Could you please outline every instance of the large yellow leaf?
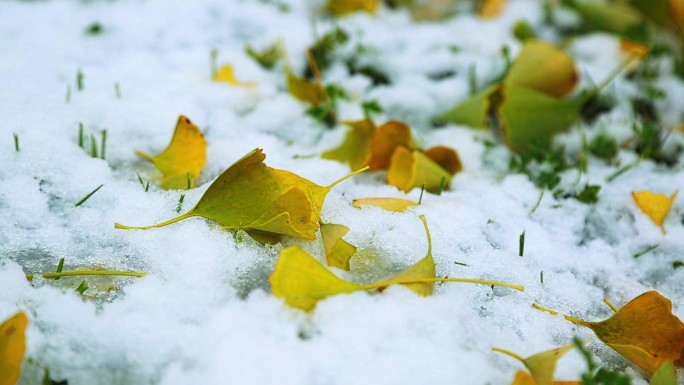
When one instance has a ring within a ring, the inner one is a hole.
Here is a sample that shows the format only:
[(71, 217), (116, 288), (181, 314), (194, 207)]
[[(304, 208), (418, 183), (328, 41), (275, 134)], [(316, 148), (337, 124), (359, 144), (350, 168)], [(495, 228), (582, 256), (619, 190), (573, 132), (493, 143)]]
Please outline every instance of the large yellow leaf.
[(227, 83), (233, 86), (238, 87), (247, 87), (245, 88), (255, 87), (257, 84), (254, 82), (245, 82), (238, 80), (234, 73), (233, 65), (223, 65), (217, 72), (214, 78), (214, 81)]
[(371, 153), (371, 144), (376, 133), (376, 128), (374, 122), (369, 119), (363, 119), (365, 120), (341, 122), (351, 128), (347, 133), (344, 141), (341, 145), (322, 154), (322, 158), (334, 160), (344, 163), (349, 164), (353, 170), (361, 168), (369, 164)]
[(443, 168), (424, 153), (417, 150), (411, 151), (403, 147), (398, 147), (393, 153), (390, 166), (387, 172), (387, 176), (388, 184), (395, 186), (404, 192), (408, 192), (414, 188), (424, 186), (427, 191), (434, 192), (438, 191), (440, 187), (447, 188), (451, 181), (453, 174)]
[(361, 198), (353, 201), (352, 204), (354, 207), (361, 208), (365, 206), (373, 206), (382, 208), (386, 210), (397, 212), (401, 212), (405, 211), (409, 208), (418, 205), (418, 203), (410, 200), (398, 198)]
[(669, 212), (678, 194), (677, 190), (669, 197), (663, 194), (659, 194), (648, 191), (637, 191), (631, 193), (638, 207), (658, 226), (663, 230), (663, 223), (665, 218)]
[(507, 74), (504, 83), (510, 87), (521, 87), (534, 89), (552, 97), (560, 98), (571, 92), (577, 84), (578, 76), (574, 60), (561, 50), (545, 42), (537, 40), (528, 40)]
[(159, 154), (155, 156), (139, 151), (135, 151), (138, 155), (151, 161), (162, 173), (160, 184), (163, 189), (186, 189), (193, 188), (196, 180), (199, 176), (206, 162), (206, 148), (207, 144), (205, 139), (198, 127), (193, 124), (189, 119), (181, 115), (178, 120), (172, 139), (166, 149)]
[(350, 267), (350, 260), (357, 248), (341, 238), (350, 230), (346, 226), (334, 224), (324, 224), (322, 223), (320, 227), (321, 236), (328, 265), (340, 268), (348, 271)]
[(599, 322), (590, 322), (567, 316), (565, 318), (575, 323), (591, 328), (600, 340), (649, 373), (653, 374), (666, 360), (676, 362), (681, 358), (684, 347), (684, 325), (672, 312), (672, 303), (656, 291), (649, 291), (630, 301), (615, 314), (607, 320)]
[(261, 149), (255, 149), (226, 170), (215, 180), (193, 208), (184, 214), (156, 225), (141, 227), (131, 227), (116, 223), (115, 228), (126, 229), (148, 229), (160, 227), (194, 216), (200, 216), (214, 221), (229, 229), (242, 229), (256, 234), (260, 239), (268, 239), (268, 233), (315, 239), (315, 231), (319, 228), (320, 210), (326, 195), (337, 184), (356, 173), (350, 174), (325, 188), (287, 171), (274, 169), (263, 164), (265, 157)]
[(0, 385), (14, 385), (18, 381), (21, 371), (21, 367), (26, 349), (25, 336), (25, 331), (28, 324), (28, 318), (24, 312), (19, 312), (3, 322), (0, 326)]

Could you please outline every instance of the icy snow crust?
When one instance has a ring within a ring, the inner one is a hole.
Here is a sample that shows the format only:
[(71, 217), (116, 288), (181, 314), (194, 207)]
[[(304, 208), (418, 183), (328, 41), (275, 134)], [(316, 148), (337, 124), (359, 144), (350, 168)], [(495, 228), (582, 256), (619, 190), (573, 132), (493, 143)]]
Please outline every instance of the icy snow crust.
[[(524, 175), (506, 174), (507, 152), (503, 147), (486, 152), (482, 142), (488, 135), (458, 126), (430, 129), (429, 119), (468, 96), (468, 67), (475, 63), (480, 85), (496, 77), (504, 66), (500, 48), (507, 44), (514, 56), (521, 48), (508, 31), (520, 17), (539, 27), (542, 16), (538, 1), (512, 1), (502, 17), (487, 23), (467, 14), (439, 23), (415, 24), (406, 13), (382, 9), (374, 16), (359, 14), (338, 22), (353, 36), (349, 48), (360, 42), (372, 49), (371, 62), (391, 75), (392, 85), (372, 88), (368, 78), (348, 75), (339, 64), (325, 73), (326, 80), (342, 83), (358, 100), (341, 107), (342, 119), (360, 118), (359, 100), (378, 99), (386, 110), (379, 123), (391, 118), (408, 120), (424, 145), (443, 144), (459, 150), (465, 167), (442, 196), (426, 194), (421, 206), (401, 215), (374, 208), (354, 209), (352, 199), (373, 196), (402, 197), (395, 188), (383, 184), (381, 174), (366, 174), (341, 184), (328, 195), (322, 214), (325, 221), (351, 227), (346, 239), (366, 252), (352, 260), (352, 273), (336, 272), (350, 279), (369, 281), (392, 275), (426, 255), (426, 240), (418, 216), (425, 213), (431, 229), (438, 275), (499, 280), (525, 285), (525, 293), (461, 283), (438, 285), (435, 295), (424, 299), (399, 286), (377, 295), (362, 292), (328, 298), (309, 314), (290, 308), (269, 294), (268, 278), (282, 246), (297, 244), (321, 258), (322, 244), (288, 239), (282, 245), (267, 247), (196, 218), (151, 231), (114, 230), (114, 222), (143, 226), (173, 217), (181, 191), (160, 191), (154, 183), (146, 193), (137, 180), (136, 171), (146, 180), (154, 177), (152, 165), (134, 155), (135, 149), (156, 153), (166, 147), (178, 114), (185, 114), (204, 131), (209, 144), (207, 165), (196, 189), (186, 192), (184, 210), (191, 207), (220, 172), (255, 147), (264, 148), (269, 166), (290, 170), (324, 186), (350, 171), (333, 161), (295, 156), (317, 153), (339, 144), (346, 128), (325, 129), (303, 114), (305, 107), (285, 93), (283, 69), (264, 71), (242, 52), (246, 42), (260, 49), (281, 37), (286, 43), (293, 66), (304, 67), (304, 49), (314, 41), (309, 1), (289, 1), (290, 11), (282, 14), (274, 4), (237, 1), (3, 2), (0, 6), (0, 112), (4, 120), (0, 128), (0, 320), (22, 309), (30, 315), (27, 355), (51, 370), (53, 379), (68, 379), (69, 384), (508, 384), (521, 364), (490, 350), (497, 345), (525, 356), (568, 343), (574, 335), (596, 342), (590, 331), (529, 307), (535, 303), (591, 320), (605, 319), (611, 312), (601, 301), (606, 295), (619, 305), (652, 288), (673, 300), (677, 316), (683, 317), (684, 269), (671, 269), (684, 247), (681, 198), (665, 222), (666, 236), (633, 204), (630, 191), (646, 189), (669, 194), (684, 186), (682, 169), (668, 170), (647, 161), (609, 184), (603, 180), (616, 169), (592, 159), (587, 175), (563, 174), (563, 185), (596, 183), (602, 186), (598, 205), (586, 205), (572, 199), (557, 201), (547, 193), (535, 213), (528, 215), (540, 193)], [(67, 269), (90, 267), (148, 272), (146, 278), (103, 281), (121, 288), (102, 299), (86, 302), (73, 290), (82, 279), (26, 282), (24, 274), (52, 271), (63, 256)], [(584, 81), (603, 79), (620, 61), (616, 40), (597, 34), (577, 41), (569, 51), (578, 61)], [(629, 137), (631, 120), (627, 97), (636, 91), (619, 77), (608, 89), (619, 105), (585, 130), (607, 129), (619, 139)], [(232, 63), (240, 80), (259, 82), (254, 90), (210, 82), (210, 49), (219, 49), (219, 63)], [(106, 161), (92, 158), (77, 145), (78, 122), (98, 138), (101, 128), (109, 132)], [(560, 362), (557, 379), (576, 379), (585, 365), (574, 351)], [(605, 365), (618, 368), (629, 366), (605, 345), (591, 344)], [(25, 363), (21, 384), (36, 384), (43, 374), (38, 365)], [(684, 95), (684, 86), (672, 76), (661, 83), (670, 95)], [(681, 115), (683, 106), (658, 104), (673, 121)], [(84, 29), (96, 20), (105, 28), (100, 36), (84, 35)], [(73, 204), (102, 183), (104, 187), (78, 209)], [(332, 20), (318, 19), (315, 28), (320, 35), (334, 26)], [(79, 68), (85, 76), (83, 92), (75, 90), (74, 77)], [(579, 135), (573, 132), (559, 139), (578, 149)], [(434, 81), (429, 74), (455, 70), (457, 76)], [(518, 237), (526, 231), (525, 257), (518, 257)], [(636, 260), (631, 255), (655, 243), (661, 246)], [(21, 152), (14, 152), (12, 132), (20, 137)], [(71, 103), (65, 103), (66, 86), (71, 85)], [(113, 83), (119, 83), (122, 97), (117, 99)], [(623, 153), (623, 165), (635, 155)]]

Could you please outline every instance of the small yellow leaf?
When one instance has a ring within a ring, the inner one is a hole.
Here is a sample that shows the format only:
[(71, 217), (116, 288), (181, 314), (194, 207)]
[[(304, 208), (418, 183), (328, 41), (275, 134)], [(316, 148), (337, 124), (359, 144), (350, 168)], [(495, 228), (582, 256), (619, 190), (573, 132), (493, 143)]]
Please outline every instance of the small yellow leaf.
[(214, 78), (214, 82), (223, 82), (231, 84), (232, 86), (249, 88), (254, 87), (257, 85), (255, 82), (243, 82), (237, 79), (234, 73), (233, 65), (223, 65), (217, 72)]
[(401, 212), (405, 211), (409, 208), (418, 205), (418, 203), (410, 200), (398, 198), (363, 198), (354, 200), (352, 204), (354, 207), (361, 208), (365, 206), (374, 206), (382, 208), (386, 210), (397, 212)]
[(324, 87), (318, 82), (305, 79), (298, 77), (288, 68), (286, 71), (287, 88), (289, 93), (298, 100), (312, 104), (313, 106), (317, 106), (327, 101), (328, 97)]
[(480, 9), (479, 14), (481, 18), (486, 19), (493, 19), (498, 17), (502, 13), (504, 8), (506, 4), (506, 0), (483, 0)]
[(156, 225), (141, 227), (132, 227), (119, 224), (114, 224), (117, 229), (140, 229), (144, 230), (168, 225), (193, 216), (198, 216), (210, 219), (229, 229), (242, 229), (256, 235), (257, 239), (268, 242), (278, 238), (274, 236), (267, 236), (268, 233), (293, 236), (314, 240), (316, 231), (319, 227), (320, 213), (325, 196), (332, 188), (346, 179), (364, 170), (363, 169), (347, 176), (326, 187), (321, 186), (287, 171), (274, 169), (263, 164), (265, 157), (261, 149), (255, 149), (223, 172), (210, 186), (194, 207), (184, 214)]
[(21, 367), (26, 349), (25, 335), (25, 331), (28, 324), (28, 318), (24, 312), (19, 312), (3, 322), (0, 326), (0, 385), (15, 385), (19, 379), (21, 371)]
[(654, 223), (662, 229), (664, 220), (671, 208), (678, 194), (677, 190), (669, 197), (663, 194), (659, 194), (648, 191), (640, 191), (631, 193), (637, 205), (645, 214), (649, 216)]
[(371, 170), (382, 170), (387, 169), (390, 165), (393, 154), (398, 147), (403, 147), (414, 150), (417, 146), (411, 134), (409, 126), (405, 123), (400, 121), (392, 120), (378, 127), (376, 133), (371, 142), (371, 156), (368, 164)]
[(283, 298), (288, 305), (305, 310), (312, 310), (318, 301), (330, 296), (345, 293), (349, 293), (363, 289), (363, 286), (348, 282), (337, 277), (310, 255), (297, 246), (290, 246), (281, 251), (274, 270), (269, 280), (271, 285), (273, 295), (279, 298)]
[(183, 115), (181, 115), (178, 120), (171, 142), (164, 151), (155, 156), (136, 150), (136, 154), (152, 162), (161, 171), (163, 175), (160, 180), (162, 189), (185, 189), (194, 188), (195, 182), (199, 176), (206, 162), (206, 149), (207, 143), (199, 128)]
[(357, 248), (341, 238), (350, 230), (346, 226), (334, 224), (321, 224), (320, 228), (321, 236), (328, 265), (340, 268), (349, 271), (349, 262)]
[(672, 312), (672, 303), (656, 291), (649, 291), (630, 301), (615, 314), (607, 320), (599, 322), (588, 322), (568, 316), (564, 317), (575, 323), (591, 328), (600, 340), (652, 375), (666, 360), (676, 362), (681, 358), (684, 347), (684, 325)]
[(665, 361), (656, 371), (653, 375), (648, 385), (677, 385), (677, 380), (676, 371), (672, 361)]
[(435, 192), (441, 187), (447, 188), (451, 182), (452, 174), (430, 158), (425, 154), (418, 150), (410, 151), (404, 147), (400, 147), (395, 150), (391, 160), (391, 165), (387, 172), (388, 184), (395, 186), (404, 192), (408, 192), (414, 188), (425, 186), (426, 191)]
[(529, 371), (532, 382), (530, 383), (537, 385), (552, 385), (555, 383), (553, 379), (555, 372), (557, 362), (561, 357), (574, 348), (574, 344), (570, 344), (558, 348), (543, 352), (524, 358), (510, 351), (498, 348), (494, 348), (493, 350), (510, 356), (522, 362)]
[(648, 45), (642, 43), (629, 40), (625, 39), (620, 39), (620, 47), (621, 51), (631, 56), (641, 59), (645, 58), (648, 54), (650, 49)]
[(510, 87), (523, 87), (533, 89), (556, 98), (562, 97), (570, 93), (575, 87), (578, 81), (578, 75), (574, 60), (561, 50), (545, 42), (537, 40), (528, 40), (507, 74), (504, 83)]
[(371, 153), (371, 144), (376, 133), (376, 127), (372, 120), (368, 119), (363, 119), (365, 120), (341, 122), (351, 128), (347, 133), (344, 141), (341, 145), (322, 154), (322, 158), (339, 161), (339, 162), (349, 164), (353, 170), (361, 168), (369, 164)]
[(334, 14), (339, 16), (343, 16), (349, 14), (360, 11), (364, 11), (370, 13), (375, 13), (379, 4), (379, 0), (328, 0), (328, 1), (325, 7), (327, 11)]

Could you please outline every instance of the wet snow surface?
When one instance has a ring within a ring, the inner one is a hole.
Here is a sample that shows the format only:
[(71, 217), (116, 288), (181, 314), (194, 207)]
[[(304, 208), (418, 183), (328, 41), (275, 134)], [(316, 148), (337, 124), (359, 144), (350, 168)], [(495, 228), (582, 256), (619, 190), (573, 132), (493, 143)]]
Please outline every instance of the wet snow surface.
[[(351, 76), (340, 63), (325, 72), (325, 79), (344, 85), (356, 101), (341, 104), (341, 119), (361, 118), (360, 101), (377, 99), (386, 112), (375, 120), (400, 119), (410, 123), (422, 145), (448, 145), (459, 151), (465, 167), (442, 196), (425, 194), (422, 205), (403, 214), (351, 206), (352, 199), (375, 196), (402, 197), (402, 192), (384, 184), (381, 173), (369, 173), (344, 182), (328, 195), (322, 213), (324, 221), (351, 227), (346, 240), (377, 258), (354, 257), (351, 273), (335, 272), (350, 279), (371, 280), (392, 275), (426, 255), (426, 241), (419, 215), (425, 214), (431, 229), (438, 275), (498, 280), (525, 285), (525, 292), (463, 284), (438, 284), (434, 297), (421, 298), (402, 287), (392, 287), (380, 294), (362, 292), (328, 298), (309, 314), (290, 308), (270, 294), (268, 279), (282, 245), (264, 246), (197, 218), (149, 231), (115, 231), (113, 224), (149, 225), (174, 216), (181, 191), (162, 191), (153, 183), (145, 193), (135, 172), (147, 181), (156, 175), (152, 166), (134, 154), (135, 149), (156, 153), (165, 148), (179, 114), (185, 114), (204, 131), (209, 145), (207, 163), (196, 189), (186, 192), (184, 209), (191, 208), (218, 174), (253, 148), (263, 148), (270, 166), (290, 170), (324, 186), (349, 172), (345, 165), (309, 156), (339, 144), (346, 128), (325, 129), (304, 113), (305, 107), (285, 92), (282, 67), (267, 72), (243, 53), (246, 42), (260, 49), (281, 38), (286, 43), (291, 62), (296, 69), (305, 68), (304, 50), (314, 41), (311, 2), (288, 0), (288, 12), (264, 1), (6, 2), (0, 3), (0, 115), (0, 320), (22, 309), (30, 316), (27, 356), (71, 384), (507, 384), (521, 365), (490, 350), (499, 346), (525, 356), (568, 343), (574, 335), (596, 342), (591, 332), (531, 308), (532, 302), (590, 320), (605, 319), (611, 312), (601, 301), (606, 296), (619, 305), (652, 288), (673, 300), (675, 315), (684, 316), (684, 268), (673, 269), (673, 263), (684, 258), (684, 207), (679, 199), (665, 222), (666, 235), (636, 207), (629, 192), (646, 189), (668, 194), (684, 186), (682, 168), (669, 168), (647, 161), (608, 184), (604, 179), (617, 168), (591, 157), (587, 174), (563, 173), (563, 187), (601, 184), (598, 205), (545, 195), (535, 213), (529, 214), (541, 193), (525, 175), (507, 173), (509, 151), (500, 146), (489, 150), (482, 144), (489, 134), (453, 125), (433, 129), (429, 119), (468, 96), (468, 69), (474, 64), (480, 85), (497, 77), (505, 66), (500, 48), (508, 44), (513, 57), (521, 47), (508, 31), (521, 17), (537, 28), (543, 18), (537, 1), (513, 1), (500, 18), (486, 23), (467, 13), (439, 23), (414, 23), (406, 13), (382, 8), (375, 16), (359, 14), (338, 21), (317, 17), (315, 28), (319, 36), (337, 25), (350, 32), (351, 40), (341, 51), (342, 56), (361, 43), (368, 49), (363, 60), (389, 74), (392, 84), (374, 87), (364, 75)], [(585, 84), (603, 79), (620, 62), (618, 42), (605, 34), (577, 39), (567, 50), (577, 61)], [(85, 300), (74, 291), (83, 278), (27, 282), (24, 274), (54, 271), (60, 258), (66, 258), (65, 269), (88, 267), (148, 272), (146, 278), (87, 279), (95, 298)], [(638, 90), (622, 76), (604, 91), (617, 101), (617, 107), (583, 130), (590, 135), (605, 129), (621, 141), (632, 135), (629, 97)], [(234, 64), (238, 78), (260, 84), (248, 90), (210, 81), (210, 49), (219, 49), (218, 62)], [(670, 124), (677, 121), (683, 106), (667, 103), (684, 95), (684, 85), (667, 73), (658, 82), (672, 97), (657, 104)], [(78, 146), (78, 122), (99, 141), (102, 129), (108, 131), (106, 160), (95, 159)], [(577, 379), (585, 364), (574, 351), (560, 362), (557, 379)], [(599, 343), (590, 345), (603, 363), (639, 375), (610, 349)], [(38, 364), (25, 363), (21, 384), (36, 384), (43, 374)], [(285, 245), (297, 244), (321, 258), (321, 243), (287, 239)], [(571, 152), (581, 145), (577, 130), (560, 138)], [(73, 204), (102, 183), (104, 187), (78, 208)], [(94, 22), (102, 24), (102, 34), (91, 36), (83, 31)], [(526, 231), (525, 256), (518, 257), (519, 234)], [(654, 244), (659, 247), (635, 260), (632, 255)], [(622, 165), (634, 161), (636, 154), (620, 153)], [(83, 91), (76, 90), (76, 72), (84, 74)], [(18, 134), (21, 152), (14, 151), (12, 132)], [(553, 41), (555, 32), (542, 29), (542, 36)], [(668, 139), (681, 144), (680, 133)], [(418, 189), (408, 195), (417, 200)]]

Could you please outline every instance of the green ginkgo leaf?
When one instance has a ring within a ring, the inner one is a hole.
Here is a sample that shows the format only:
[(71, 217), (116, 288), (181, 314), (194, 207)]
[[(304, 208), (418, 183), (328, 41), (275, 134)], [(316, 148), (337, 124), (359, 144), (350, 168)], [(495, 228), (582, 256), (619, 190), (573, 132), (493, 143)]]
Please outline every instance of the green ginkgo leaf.
[(436, 122), (448, 122), (463, 125), (470, 127), (483, 129), (487, 127), (487, 121), (488, 115), (492, 108), (492, 96), (499, 90), (499, 84), (492, 86), (457, 105), (444, 113), (435, 119)]

